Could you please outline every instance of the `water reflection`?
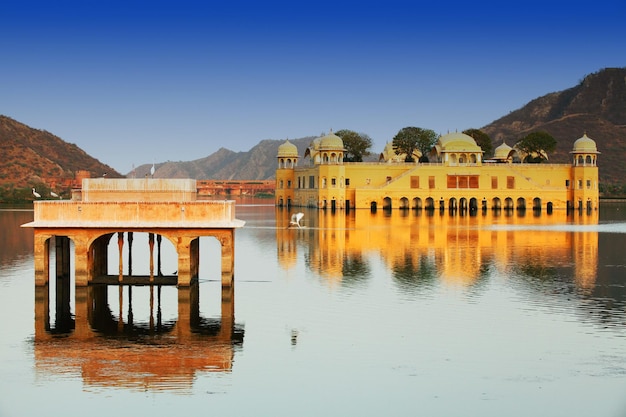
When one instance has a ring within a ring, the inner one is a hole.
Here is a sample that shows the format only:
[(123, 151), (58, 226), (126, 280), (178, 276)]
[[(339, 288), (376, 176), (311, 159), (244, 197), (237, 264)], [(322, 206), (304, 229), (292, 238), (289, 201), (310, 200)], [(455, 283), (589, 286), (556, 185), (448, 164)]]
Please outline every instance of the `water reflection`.
[(31, 256), (33, 252), (34, 238), (32, 233), (23, 233), (19, 225), (33, 221), (33, 210), (0, 210), (0, 268), (6, 267), (19, 260), (27, 256)]
[[(56, 313), (51, 321), (50, 308), (50, 290), (48, 286), (36, 287), (34, 352), (37, 371), (47, 373), (80, 375), (85, 385), (92, 387), (109, 387), (145, 390), (176, 390), (189, 391), (198, 372), (231, 372), (235, 351), (243, 345), (244, 328), (234, 322), (234, 286), (222, 289), (221, 318), (202, 318), (199, 307), (200, 283), (187, 288), (152, 286), (139, 287), (98, 285), (75, 288), (75, 314), (70, 314), (70, 291), (57, 286), (56, 296), (52, 298)], [(176, 295), (178, 304), (177, 317), (163, 320), (161, 293), (165, 291)], [(141, 320), (135, 314), (135, 309), (145, 310), (145, 297), (134, 300), (133, 293), (149, 291), (149, 318)]]
[[(325, 279), (329, 286), (346, 286), (360, 280), (372, 280), (372, 261), (382, 260), (398, 288), (405, 293), (422, 293), (438, 286), (480, 289), (487, 280), (504, 278), (516, 287), (523, 286), (541, 294), (548, 290), (568, 303), (574, 296), (581, 307), (597, 320), (606, 322), (608, 317), (614, 317), (614, 324), (624, 325), (625, 285), (616, 272), (623, 264), (622, 255), (615, 250), (626, 246), (626, 233), (600, 238), (599, 230), (606, 230), (599, 223), (598, 211), (540, 213), (512, 211), (441, 212), (437, 211), (394, 210), (386, 214), (357, 210), (351, 212), (306, 210), (303, 229), (288, 228), (289, 210), (276, 209), (278, 258), (280, 265), (287, 270), (295, 266), (299, 251), (308, 268)], [(626, 230), (626, 224), (611, 225), (611, 230)], [(605, 241), (602, 250), (605, 256), (600, 260), (600, 244)], [(610, 264), (620, 265), (611, 269)]]

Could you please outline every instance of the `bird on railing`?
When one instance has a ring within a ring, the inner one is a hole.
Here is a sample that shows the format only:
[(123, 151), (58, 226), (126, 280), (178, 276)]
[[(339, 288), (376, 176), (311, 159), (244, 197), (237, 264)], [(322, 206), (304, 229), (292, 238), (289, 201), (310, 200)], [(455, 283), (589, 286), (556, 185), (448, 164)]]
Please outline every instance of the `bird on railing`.
[(41, 198), (41, 195), (34, 189), (36, 188), (32, 188), (32, 190), (33, 196), (37, 198)]
[(58, 194), (52, 191), (50, 191), (50, 195), (55, 198), (58, 198), (59, 196)]
[(300, 228), (302, 227), (300, 223), (300, 220), (304, 217), (304, 213), (300, 212), (299, 212), (297, 213), (296, 213), (291, 216), (290, 225), (297, 225), (299, 229)]

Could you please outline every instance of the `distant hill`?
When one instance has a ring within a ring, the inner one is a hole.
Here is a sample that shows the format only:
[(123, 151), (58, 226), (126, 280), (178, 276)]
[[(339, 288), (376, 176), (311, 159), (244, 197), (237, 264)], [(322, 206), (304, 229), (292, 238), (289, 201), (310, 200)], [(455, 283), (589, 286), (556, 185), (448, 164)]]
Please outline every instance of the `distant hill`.
[(122, 177), (119, 173), (109, 166), (92, 157), (77, 146), (66, 142), (49, 132), (31, 128), (6, 116), (0, 115), (0, 190), (4, 195), (12, 193), (13, 189), (27, 188), (52, 182), (59, 183), (74, 178), (75, 172), (82, 170), (89, 171), (92, 176), (100, 176), (104, 173), (113, 177)]
[[(235, 152), (222, 148), (207, 157), (187, 162), (167, 162), (155, 164), (155, 177), (164, 178), (183, 178), (229, 180), (237, 179), (248, 180), (265, 180), (274, 178), (277, 165), (277, 159), (278, 147), (286, 141), (265, 139), (260, 142), (248, 151), (244, 152)], [(289, 140), (296, 146), (301, 157), (315, 136)], [(152, 165), (144, 164), (127, 174), (128, 177), (142, 177), (148, 174)]]
[(551, 93), (533, 100), (521, 108), (489, 124), (481, 129), (491, 137), (495, 147), (500, 145), (503, 139), (511, 146), (518, 140), (533, 131), (547, 131), (557, 140), (557, 150), (549, 156), (549, 162), (566, 163), (571, 160), (569, 153), (575, 140), (581, 137), (586, 132), (589, 137), (596, 141), (600, 154), (598, 159), (600, 182), (607, 184), (626, 184), (626, 164), (623, 160), (626, 156), (626, 68), (608, 68), (586, 76), (577, 86), (558, 92)]

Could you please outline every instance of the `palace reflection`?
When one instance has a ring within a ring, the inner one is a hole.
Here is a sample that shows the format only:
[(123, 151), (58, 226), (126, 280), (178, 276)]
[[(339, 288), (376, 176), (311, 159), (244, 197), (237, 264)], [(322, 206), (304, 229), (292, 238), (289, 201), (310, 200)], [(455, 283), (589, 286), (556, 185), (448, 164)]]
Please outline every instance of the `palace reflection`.
[[(234, 309), (234, 287), (222, 287), (221, 317), (208, 319), (200, 315), (200, 284), (180, 288), (156, 286), (143, 287), (95, 285), (75, 289), (75, 314), (71, 314), (70, 286), (58, 281), (52, 299), (50, 286), (36, 287), (34, 352), (36, 368), (40, 372), (80, 374), (85, 386), (125, 388), (145, 390), (190, 390), (198, 372), (228, 372), (232, 371), (234, 352), (243, 345), (244, 328), (235, 324)], [(166, 290), (177, 293), (178, 303), (177, 317), (163, 320), (161, 293)], [(149, 291), (149, 318), (141, 320), (135, 317), (134, 309), (145, 309), (145, 297), (134, 299), (133, 294), (140, 291), (144, 294)], [(54, 313), (50, 311), (51, 299)]]
[(288, 228), (290, 212), (279, 208), (277, 212), (277, 246), (279, 260), (283, 268), (288, 269), (296, 263), (298, 249), (305, 251), (304, 257), (308, 267), (335, 286), (358, 278), (367, 279), (371, 268), (364, 260), (371, 254), (378, 254), (400, 285), (415, 286), (436, 282), (451, 285), (471, 286), (480, 282), (488, 271), (495, 269), (504, 276), (528, 268), (530, 274), (561, 267), (573, 267), (576, 286), (589, 289), (595, 284), (598, 261), (598, 231), (591, 228), (584, 233), (577, 233), (575, 228), (598, 225), (598, 211), (576, 212), (555, 211), (551, 214), (500, 210), (496, 211), (459, 212), (416, 210), (395, 210), (390, 212), (362, 210), (344, 211), (305, 210), (304, 228)]

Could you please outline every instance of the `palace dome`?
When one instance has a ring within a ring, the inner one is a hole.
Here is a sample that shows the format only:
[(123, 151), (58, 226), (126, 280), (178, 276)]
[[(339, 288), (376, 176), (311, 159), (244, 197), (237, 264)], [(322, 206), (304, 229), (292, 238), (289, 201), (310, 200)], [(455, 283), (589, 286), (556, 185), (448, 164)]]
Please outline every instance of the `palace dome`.
[(513, 148), (508, 145), (503, 141), (503, 143), (494, 149), (494, 159), (504, 160), (508, 159), (509, 155), (509, 154)]
[(285, 142), (278, 147), (278, 157), (297, 157), (298, 155), (298, 150), (296, 146), (287, 140)]
[(573, 147), (573, 153), (599, 153), (597, 150), (596, 142), (590, 138), (585, 133), (583, 136), (575, 141)]
[(453, 132), (439, 137), (437, 143), (442, 151), (459, 151), (474, 152), (481, 151), (481, 149), (476, 143), (474, 139), (470, 136), (463, 133), (457, 132)]
[(343, 140), (338, 136), (332, 133), (332, 129), (329, 134), (321, 138), (319, 144), (319, 150), (339, 150), (343, 151), (344, 147)]

